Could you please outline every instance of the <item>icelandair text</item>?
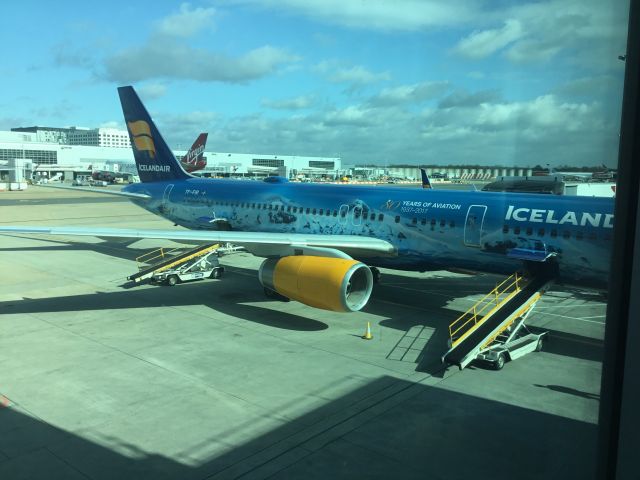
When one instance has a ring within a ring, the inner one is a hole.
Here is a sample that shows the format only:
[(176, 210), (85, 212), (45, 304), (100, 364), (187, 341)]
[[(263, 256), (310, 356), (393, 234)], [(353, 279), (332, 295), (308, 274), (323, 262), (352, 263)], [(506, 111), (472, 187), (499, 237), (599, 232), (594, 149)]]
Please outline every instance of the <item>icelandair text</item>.
[(558, 214), (553, 210), (522, 208), (517, 208), (513, 205), (509, 205), (506, 215), (505, 220), (513, 220), (521, 222), (531, 222), (536, 223), (559, 224), (557, 225), (569, 224), (577, 226), (590, 226), (608, 228), (613, 228), (613, 224), (614, 214), (566, 211), (563, 215)]
[(151, 172), (169, 172), (170, 170), (170, 166), (166, 165), (150, 165), (140, 164), (138, 168), (139, 168), (140, 171)]

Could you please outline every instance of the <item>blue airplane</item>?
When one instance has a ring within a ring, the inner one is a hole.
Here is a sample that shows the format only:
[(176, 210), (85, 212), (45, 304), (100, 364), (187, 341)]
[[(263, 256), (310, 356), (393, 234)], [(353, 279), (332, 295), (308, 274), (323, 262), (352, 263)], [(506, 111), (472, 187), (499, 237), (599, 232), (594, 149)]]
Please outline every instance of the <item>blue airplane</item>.
[(544, 272), (567, 284), (605, 289), (608, 281), (614, 202), (612, 198), (557, 196), (496, 192), (433, 190), (372, 186), (314, 184), (290, 182), (280, 177), (269, 177), (264, 182), (200, 179), (185, 172), (170, 150), (133, 88), (127, 85), (118, 90), (141, 182), (114, 193), (128, 197), (137, 205), (189, 230), (149, 230), (52, 227), (0, 227), (0, 232), (147, 238), (234, 243), (265, 259), (259, 271), (259, 279), (267, 292), (278, 294), (314, 307), (337, 311), (357, 311), (366, 305), (379, 272), (378, 267), (416, 271), (456, 269), (502, 274), (509, 274), (523, 269), (534, 274)]

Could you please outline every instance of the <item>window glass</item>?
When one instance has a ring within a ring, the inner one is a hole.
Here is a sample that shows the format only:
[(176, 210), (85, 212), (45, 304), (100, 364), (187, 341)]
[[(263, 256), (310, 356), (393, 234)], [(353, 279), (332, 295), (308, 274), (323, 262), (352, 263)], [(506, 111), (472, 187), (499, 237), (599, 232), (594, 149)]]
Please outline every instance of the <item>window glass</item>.
[[(225, 470), (227, 478), (595, 478), (601, 427), (614, 419), (598, 418), (609, 392), (601, 389), (606, 328), (624, 332), (606, 313), (625, 302), (607, 301), (619, 291), (610, 262), (621, 251), (611, 243), (631, 239), (618, 211), (635, 212), (637, 203), (620, 203), (631, 175), (618, 172), (619, 145), (637, 139), (620, 122), (637, 95), (622, 99), (623, 87), (634, 88), (638, 48), (627, 44), (629, 0), (2, 2), (3, 56), (0, 83), (0, 225), (121, 229), (129, 234), (157, 229), (150, 239), (0, 233), (0, 478), (29, 477), (25, 472), (54, 463), (60, 478), (104, 476), (104, 462), (118, 467), (121, 479), (158, 466), (168, 478), (206, 477)], [(128, 291), (118, 279), (135, 275), (141, 250), (178, 245), (181, 254), (197, 247), (174, 238), (237, 239), (241, 251), (225, 244), (222, 270), (184, 279), (176, 262)], [(28, 183), (63, 180), (65, 184), (102, 171), (137, 177), (135, 184), (108, 185), (106, 193), (139, 193), (137, 197), (43, 188)], [(190, 161), (198, 132), (207, 132), (206, 164), (186, 180), (174, 160)]]

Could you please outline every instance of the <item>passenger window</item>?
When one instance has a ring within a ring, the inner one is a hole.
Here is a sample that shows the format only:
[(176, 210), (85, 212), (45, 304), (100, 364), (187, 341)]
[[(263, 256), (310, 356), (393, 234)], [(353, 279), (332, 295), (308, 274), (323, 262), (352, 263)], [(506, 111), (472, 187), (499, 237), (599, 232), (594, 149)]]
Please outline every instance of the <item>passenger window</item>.
[(414, 225), (418, 224), (417, 223), (417, 218), (413, 218), (411, 223)]
[(570, 238), (571, 234), (570, 231), (564, 231), (562, 236), (566, 239)]
[(399, 223), (400, 219), (400, 216), (399, 215), (395, 217), (395, 223)]
[(316, 208), (313, 208), (312, 210), (312, 214), (315, 215), (316, 215)]
[(440, 227), (445, 227), (446, 223), (446, 222), (443, 218), (440, 222)]
[(509, 231), (509, 227), (508, 225), (504, 225), (502, 231), (504, 233), (508, 233)]
[(583, 240), (583, 233), (582, 231), (578, 231), (576, 234), (576, 239), (579, 240)]
[(425, 219), (424, 217), (421, 221), (421, 225), (424, 225), (422, 226), (426, 225), (427, 221), (426, 217)]
[(347, 211), (346, 209), (341, 209), (340, 215), (343, 219), (346, 215)]
[(529, 226), (526, 230), (526, 235), (531, 236), (533, 232), (533, 229), (530, 227)]
[(517, 225), (514, 229), (514, 234), (519, 235), (520, 233), (520, 227), (518, 226)]
[(455, 227), (455, 223), (452, 219), (449, 223), (449, 227), (452, 228), (454, 228)]
[(436, 220), (434, 219), (432, 219), (430, 223), (430, 224), (433, 228), (436, 224)]
[(287, 208), (287, 212), (291, 212), (292, 208), (293, 207), (289, 206)]
[(371, 213), (370, 218), (371, 221), (374, 221), (376, 217), (376, 214), (375, 213)]
[(308, 206), (306, 209), (306, 214), (309, 214), (310, 213), (310, 209)]
[(322, 216), (324, 211), (323, 209), (319, 209), (319, 215)]
[(550, 235), (552, 238), (556, 238), (557, 236), (557, 230), (553, 229), (550, 233)]
[(538, 236), (540, 236), (541, 237), (545, 235), (545, 230), (542, 228), (538, 230)]
[(379, 214), (378, 217), (378, 221), (383, 221), (384, 217), (384, 215), (383, 214)]
[(337, 210), (334, 210), (333, 213), (333, 217), (337, 217)]

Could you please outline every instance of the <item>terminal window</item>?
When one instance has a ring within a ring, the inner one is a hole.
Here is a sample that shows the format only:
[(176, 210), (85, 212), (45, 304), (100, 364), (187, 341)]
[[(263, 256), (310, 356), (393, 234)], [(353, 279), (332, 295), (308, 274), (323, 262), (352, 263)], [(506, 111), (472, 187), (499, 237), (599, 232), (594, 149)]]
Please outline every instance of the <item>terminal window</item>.
[(310, 160), (309, 163), (309, 167), (316, 168), (321, 168), (325, 169), (332, 170), (335, 168), (335, 162), (333, 161), (318, 161)]
[(274, 167), (280, 167), (284, 166), (284, 160), (280, 159), (264, 159), (256, 158), (252, 159), (252, 166)]

